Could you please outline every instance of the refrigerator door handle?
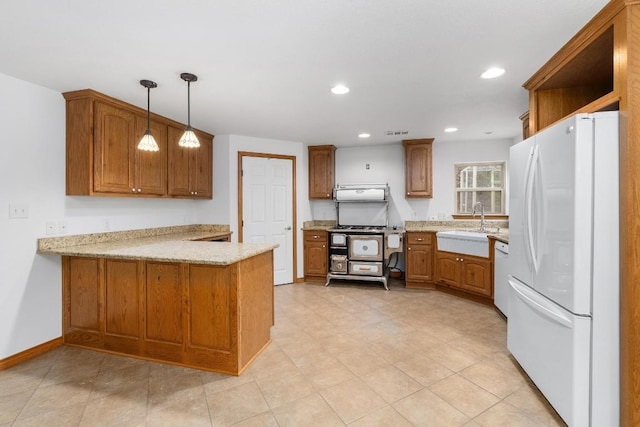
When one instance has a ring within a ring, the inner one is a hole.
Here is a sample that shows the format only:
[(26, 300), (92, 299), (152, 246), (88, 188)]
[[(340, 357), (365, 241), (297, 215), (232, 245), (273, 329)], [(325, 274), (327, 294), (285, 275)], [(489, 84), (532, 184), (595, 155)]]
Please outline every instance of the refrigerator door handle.
[(517, 282), (512, 278), (510, 277), (508, 281), (516, 296), (530, 308), (542, 316), (564, 327), (571, 329), (573, 328), (573, 320), (560, 309), (524, 285)]
[(525, 245), (525, 258), (530, 270), (533, 270), (533, 266), (531, 264), (531, 259), (529, 241), (529, 234), (527, 229), (527, 225), (529, 221), (530, 210), (529, 207), (529, 182), (531, 178), (531, 169), (534, 147), (536, 146), (532, 146), (529, 151), (525, 171), (525, 175), (523, 205), (523, 236)]
[(539, 155), (538, 146), (534, 145), (531, 150), (529, 161), (527, 168), (527, 177), (525, 193), (525, 218), (526, 230), (525, 234), (528, 252), (528, 262), (537, 275), (539, 268), (537, 260), (537, 253), (534, 242), (533, 229), (533, 201), (534, 185)]

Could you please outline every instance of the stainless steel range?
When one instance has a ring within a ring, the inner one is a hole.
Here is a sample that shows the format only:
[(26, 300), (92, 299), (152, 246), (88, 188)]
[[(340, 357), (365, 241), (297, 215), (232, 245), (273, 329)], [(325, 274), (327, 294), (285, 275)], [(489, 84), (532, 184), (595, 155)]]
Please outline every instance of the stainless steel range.
[[(335, 191), (338, 226), (333, 229), (329, 230), (329, 271), (325, 286), (329, 285), (332, 279), (381, 282), (388, 291), (388, 272), (387, 263), (391, 255), (402, 250), (403, 231), (387, 228), (387, 202), (388, 186), (384, 185), (337, 186)], [(384, 205), (378, 209), (384, 211), (382, 215), (369, 205), (376, 203)], [(381, 224), (380, 217), (384, 217), (384, 225)], [(352, 203), (346, 210), (344, 204)], [(374, 212), (373, 216), (365, 214), (369, 212)], [(356, 225), (355, 222), (363, 223), (366, 225)]]

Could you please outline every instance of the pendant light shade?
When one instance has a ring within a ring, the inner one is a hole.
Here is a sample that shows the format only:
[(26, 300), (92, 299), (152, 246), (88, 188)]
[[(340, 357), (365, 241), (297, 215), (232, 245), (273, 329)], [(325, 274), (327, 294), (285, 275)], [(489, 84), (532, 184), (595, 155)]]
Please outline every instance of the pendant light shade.
[(197, 76), (193, 74), (189, 73), (181, 73), (180, 78), (187, 82), (188, 86), (188, 122), (184, 133), (180, 139), (178, 144), (182, 147), (189, 148), (196, 148), (200, 147), (199, 141), (192, 128), (190, 124), (190, 83), (197, 81)]
[(155, 152), (159, 151), (159, 147), (153, 136), (151, 132), (150, 125), (150, 88), (156, 88), (157, 84), (155, 82), (148, 80), (141, 80), (140, 83), (143, 87), (147, 88), (147, 97), (148, 101), (147, 110), (147, 129), (145, 133), (138, 144), (137, 149), (145, 151), (151, 151)]

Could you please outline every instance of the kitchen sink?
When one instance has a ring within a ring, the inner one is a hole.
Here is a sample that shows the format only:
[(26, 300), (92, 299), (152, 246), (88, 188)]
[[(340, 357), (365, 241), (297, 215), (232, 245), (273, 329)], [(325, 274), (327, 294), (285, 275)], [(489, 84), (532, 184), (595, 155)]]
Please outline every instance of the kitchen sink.
[(459, 230), (445, 231), (437, 232), (437, 246), (438, 250), (489, 258), (489, 241), (486, 233), (482, 232)]

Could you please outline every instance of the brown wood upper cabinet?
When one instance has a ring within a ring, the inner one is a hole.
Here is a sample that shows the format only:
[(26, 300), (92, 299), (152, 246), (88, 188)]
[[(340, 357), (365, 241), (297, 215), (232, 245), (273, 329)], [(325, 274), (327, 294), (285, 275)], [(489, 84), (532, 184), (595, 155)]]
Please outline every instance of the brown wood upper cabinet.
[[(146, 110), (131, 105), (92, 90), (86, 89), (62, 94), (66, 100), (66, 195), (160, 197), (212, 198), (212, 135), (202, 132), (197, 133), (203, 147), (189, 154), (196, 159), (185, 170), (173, 168), (167, 160), (180, 137), (168, 133), (168, 129), (184, 129), (184, 125), (152, 113), (151, 130), (160, 148), (159, 152), (149, 152), (138, 150), (137, 145), (147, 128)], [(168, 190), (168, 169), (173, 175), (170, 179), (181, 173), (194, 177), (189, 182), (192, 187), (182, 195)]]
[(419, 139), (403, 140), (403, 144), (405, 152), (405, 198), (432, 198), (432, 148), (433, 138), (423, 138)]
[(118, 108), (104, 102), (95, 102), (95, 123), (94, 180), (94, 193), (127, 193), (149, 195), (162, 195), (166, 193), (166, 126), (156, 122), (152, 122), (152, 132), (160, 148), (160, 152), (148, 152), (136, 149), (137, 143), (146, 131), (146, 118)]
[(321, 146), (309, 146), (308, 149), (309, 166), (308, 164), (309, 182), (309, 199), (319, 199), (330, 200), (333, 196), (333, 189), (335, 185), (335, 153), (336, 147), (332, 145), (323, 145)]
[(135, 120), (136, 125), (135, 132), (134, 143), (132, 148), (136, 166), (134, 170), (136, 173), (135, 180), (137, 192), (145, 194), (164, 195), (167, 190), (166, 184), (167, 180), (167, 126), (156, 121), (151, 121), (151, 131), (160, 149), (159, 152), (150, 152), (137, 149), (137, 145), (147, 129), (147, 122), (146, 117), (136, 115)]
[(178, 142), (184, 131), (184, 128), (177, 128), (173, 126), (168, 126), (169, 160), (168, 194), (171, 196), (194, 198), (212, 198), (212, 141), (202, 132), (195, 131), (200, 143), (200, 148), (186, 148), (178, 146)]
[(527, 139), (530, 135), (529, 120), (529, 111), (528, 111), (524, 113), (518, 118), (521, 120), (522, 124), (522, 136), (523, 140)]
[(95, 102), (94, 125), (95, 144), (94, 159), (94, 192), (107, 193), (119, 193), (135, 191), (133, 180), (134, 174), (130, 169), (134, 154), (133, 142), (135, 131), (135, 117), (133, 113), (119, 109), (111, 105), (100, 102)]
[(578, 113), (589, 113), (606, 110), (620, 110), (620, 101), (625, 94), (626, 80), (627, 76), (620, 65), (624, 63), (623, 55), (626, 48), (626, 15), (620, 12), (624, 7), (624, 2), (616, 0), (609, 3), (588, 25), (588, 30), (584, 30), (575, 36), (535, 74), (522, 85), (529, 91), (529, 115), (528, 119), (531, 135), (568, 116)]

